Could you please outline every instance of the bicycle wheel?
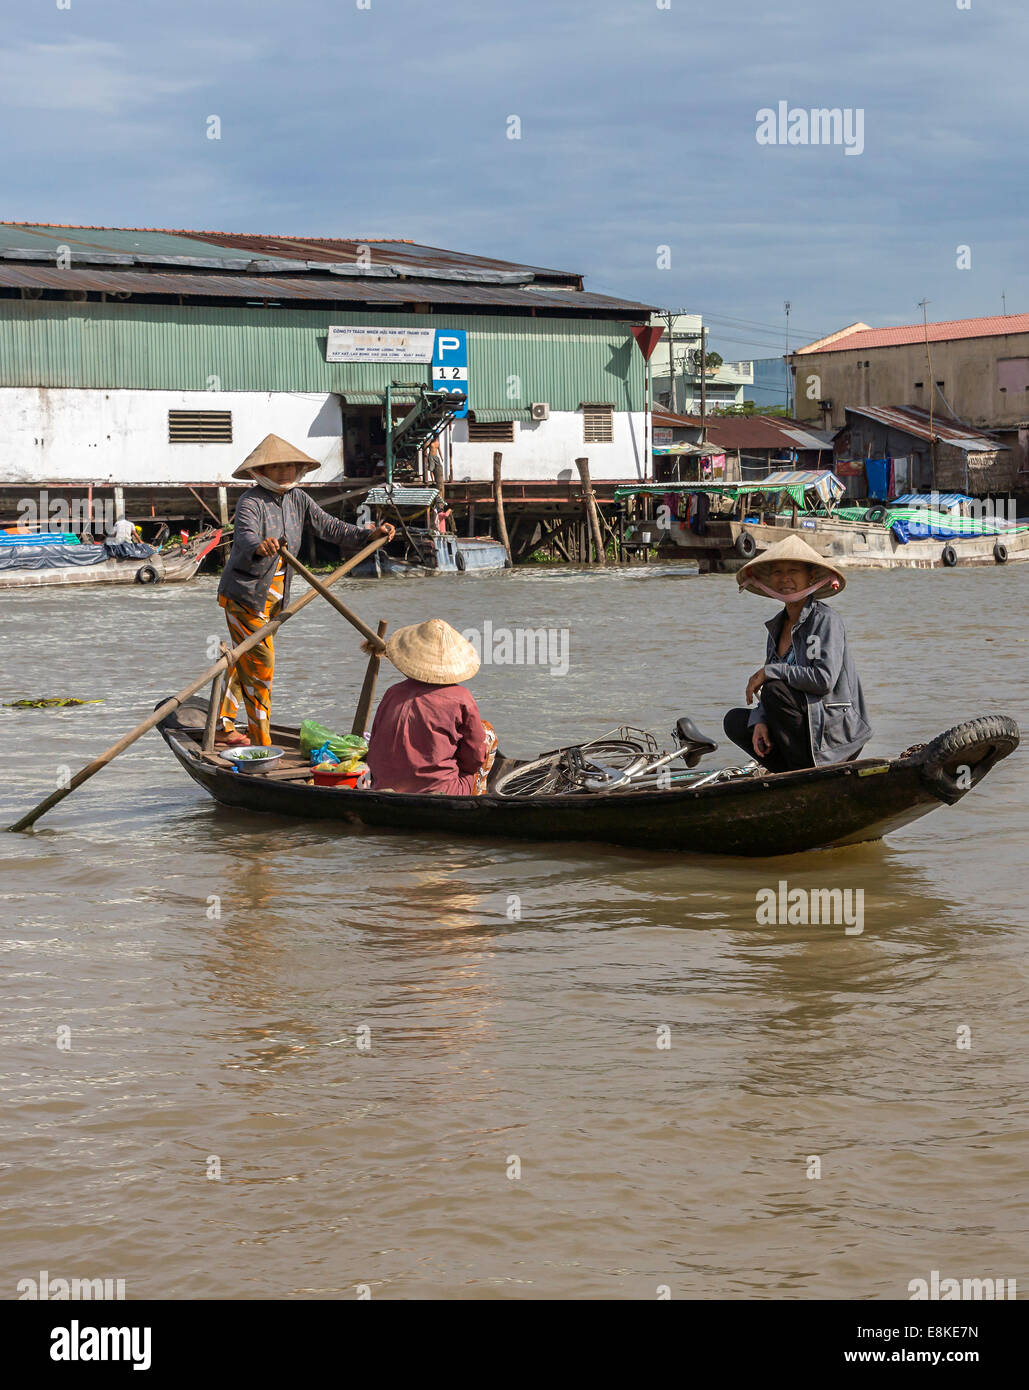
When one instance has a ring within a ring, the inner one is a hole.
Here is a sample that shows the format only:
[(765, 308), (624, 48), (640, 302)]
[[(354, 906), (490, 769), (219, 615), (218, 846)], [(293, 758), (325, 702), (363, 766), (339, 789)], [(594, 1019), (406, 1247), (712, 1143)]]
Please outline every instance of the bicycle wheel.
[(491, 790), (494, 795), (512, 797), (527, 797), (554, 794), (572, 789), (568, 784), (567, 769), (563, 766), (561, 754), (551, 754), (524, 764), (510, 772), (499, 777)]

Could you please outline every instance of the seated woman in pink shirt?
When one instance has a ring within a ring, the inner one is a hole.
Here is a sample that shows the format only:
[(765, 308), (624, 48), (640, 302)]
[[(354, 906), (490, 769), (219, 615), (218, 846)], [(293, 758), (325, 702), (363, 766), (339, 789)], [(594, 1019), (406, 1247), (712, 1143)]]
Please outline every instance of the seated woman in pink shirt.
[(491, 725), (481, 719), (474, 697), (460, 682), (471, 678), (479, 670), (480, 660), (473, 646), (443, 620), (433, 619), (418, 625), (398, 629), (387, 641), (385, 655), (407, 679), (390, 688), (381, 699), (372, 725), (367, 760), (374, 790), (459, 796), (484, 794), (496, 753), (497, 738)]

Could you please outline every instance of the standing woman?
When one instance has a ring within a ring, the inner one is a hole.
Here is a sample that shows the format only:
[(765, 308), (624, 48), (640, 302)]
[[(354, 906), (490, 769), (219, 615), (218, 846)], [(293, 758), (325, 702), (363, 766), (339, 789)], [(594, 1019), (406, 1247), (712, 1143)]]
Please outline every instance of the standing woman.
[(732, 709), (724, 716), (725, 735), (774, 774), (854, 759), (871, 735), (863, 694), (841, 616), (823, 600), (843, 591), (845, 575), (797, 536), (789, 536), (743, 566), (737, 574), (738, 588), (771, 598), (784, 606), (767, 624), (766, 663), (750, 677), (746, 690), (747, 707), (756, 695), (757, 707)]
[[(235, 510), (232, 547), (219, 584), (219, 604), (224, 608), (233, 648), (265, 624), (288, 602), (291, 572), (279, 553), (281, 540), (292, 555), (298, 553), (305, 530), (354, 551), (380, 537), (392, 538), (395, 529), (387, 524), (374, 529), (361, 529), (329, 515), (296, 485), (301, 477), (321, 465), (276, 435), (269, 435), (235, 471), (232, 477), (254, 479), (256, 486), (242, 493)], [(273, 639), (269, 636), (241, 657), (234, 667), (221, 708), (218, 744), (270, 745), (270, 713), (274, 658)], [(237, 732), (234, 725), (242, 701), (246, 708), (249, 738)]]

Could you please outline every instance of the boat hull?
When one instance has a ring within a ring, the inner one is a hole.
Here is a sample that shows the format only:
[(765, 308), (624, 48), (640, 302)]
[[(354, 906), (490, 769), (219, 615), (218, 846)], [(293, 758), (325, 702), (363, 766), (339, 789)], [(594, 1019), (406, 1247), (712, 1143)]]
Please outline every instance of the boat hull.
[[(596, 841), (669, 852), (758, 857), (777, 856), (876, 840), (965, 795), (1020, 740), (1016, 724), (998, 715), (972, 722), (982, 728), (955, 749), (943, 742), (972, 724), (947, 732), (919, 753), (889, 761), (876, 759), (716, 784), (694, 790), (675, 789), (601, 796), (555, 796), (528, 798), (425, 796), (319, 787), (240, 774), (204, 758), (191, 734), (174, 729), (174, 718), (160, 727), (163, 737), (183, 768), (214, 800), (236, 809), (293, 818), (334, 821), (349, 829), (548, 841)], [(296, 738), (294, 731), (275, 726), (271, 733), (277, 743)], [(956, 769), (969, 766), (968, 787), (961, 784)]]
[[(356, 577), (377, 577), (414, 574), (423, 575), (474, 572), (498, 572), (508, 567), (506, 552), (501, 542), (485, 537), (458, 537), (449, 532), (445, 535), (422, 528), (409, 528), (408, 533), (414, 539), (419, 551), (432, 563), (420, 563), (391, 554), (389, 549), (381, 549), (351, 572)], [(405, 536), (399, 535), (391, 545), (409, 551)]]
[[(183, 554), (163, 556), (157, 551), (145, 559), (107, 559), (98, 564), (37, 569), (16, 569), (0, 571), (0, 590), (118, 584), (187, 582), (195, 576), (204, 558), (221, 540), (221, 531), (205, 533), (191, 541)], [(156, 578), (139, 579), (141, 571), (151, 571), (156, 574)]]
[(946, 548), (953, 548), (957, 566), (992, 566), (998, 563), (993, 550), (999, 538), (1007, 548), (1007, 563), (1029, 562), (1029, 532), (1020, 532), (1008, 537), (987, 536), (916, 539), (902, 544), (887, 527), (870, 523), (862, 525), (818, 517), (813, 523), (771, 525), (751, 522), (723, 521), (710, 524), (708, 534), (699, 537), (677, 523), (671, 531), (671, 550), (679, 557), (696, 561), (704, 571), (735, 571), (749, 558), (738, 553), (742, 533), (752, 537), (756, 555), (791, 535), (798, 535), (823, 557), (840, 561), (848, 570), (859, 568), (947, 568), (943, 556)]

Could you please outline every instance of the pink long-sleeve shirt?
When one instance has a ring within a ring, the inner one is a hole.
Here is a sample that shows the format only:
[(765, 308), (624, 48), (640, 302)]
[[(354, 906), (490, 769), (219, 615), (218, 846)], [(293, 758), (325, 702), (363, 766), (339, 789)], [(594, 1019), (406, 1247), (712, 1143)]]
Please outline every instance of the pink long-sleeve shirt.
[(390, 688), (380, 701), (372, 727), (367, 758), (374, 789), (450, 795), (472, 795), (476, 771), (482, 766), (486, 752), (485, 732), (475, 700), (466, 688), (458, 684), (442, 686), (406, 679)]

